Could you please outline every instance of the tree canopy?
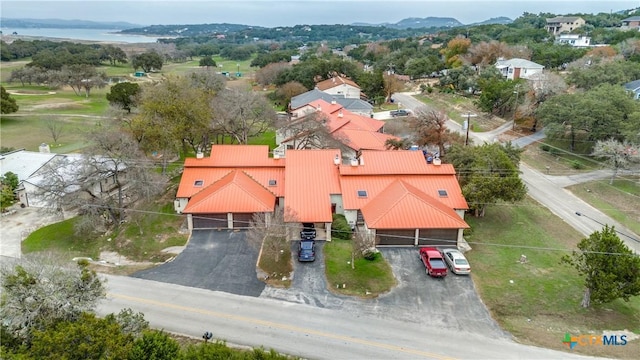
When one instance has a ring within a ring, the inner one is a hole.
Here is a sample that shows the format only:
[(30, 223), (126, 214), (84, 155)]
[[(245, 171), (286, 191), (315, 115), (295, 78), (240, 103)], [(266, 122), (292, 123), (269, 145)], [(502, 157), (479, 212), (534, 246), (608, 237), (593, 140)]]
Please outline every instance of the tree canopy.
[(610, 302), (619, 298), (629, 302), (630, 297), (640, 295), (640, 258), (629, 249), (617, 235), (615, 229), (607, 225), (600, 231), (593, 232), (588, 238), (582, 239), (578, 245), (578, 251), (574, 251), (571, 256), (564, 256), (561, 261), (575, 268), (584, 279), (585, 290), (581, 304), (584, 307), (589, 307), (592, 302), (599, 304)]
[(131, 109), (137, 105), (138, 101), (138, 97), (140, 93), (140, 86), (136, 83), (124, 82), (113, 85), (110, 90), (106, 95), (106, 99), (113, 105), (119, 106), (131, 113)]
[(15, 99), (8, 93), (4, 87), (5, 86), (0, 86), (1, 96), (0, 111), (1, 109), (0, 113), (5, 114), (13, 113), (18, 111), (19, 110), (19, 106), (17, 104)]

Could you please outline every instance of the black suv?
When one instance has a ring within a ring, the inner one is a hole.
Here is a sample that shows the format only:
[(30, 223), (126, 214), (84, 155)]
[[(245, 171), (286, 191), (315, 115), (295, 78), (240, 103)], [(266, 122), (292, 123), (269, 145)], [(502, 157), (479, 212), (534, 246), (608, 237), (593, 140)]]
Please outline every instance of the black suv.
[(302, 262), (311, 261), (315, 261), (315, 240), (300, 240), (298, 248), (298, 261)]
[(315, 227), (313, 223), (303, 223), (303, 228), (300, 234), (301, 239), (308, 240), (312, 240), (316, 238), (316, 232)]
[(390, 111), (390, 115), (393, 117), (403, 116), (407, 116), (410, 114), (408, 110), (400, 109), (398, 110), (394, 110)]

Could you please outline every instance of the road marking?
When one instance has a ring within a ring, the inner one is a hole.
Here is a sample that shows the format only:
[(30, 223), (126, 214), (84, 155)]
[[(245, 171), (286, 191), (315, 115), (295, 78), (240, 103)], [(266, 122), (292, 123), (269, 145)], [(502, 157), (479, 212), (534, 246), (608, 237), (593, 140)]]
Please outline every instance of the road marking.
[(349, 336), (338, 335), (306, 328), (263, 320), (248, 317), (229, 314), (179, 305), (125, 295), (109, 293), (107, 297), (117, 298), (162, 307), (206, 315), (214, 317), (232, 320), (285, 330), (302, 333), (338, 340), (390, 350), (396, 351), (419, 356), (443, 360), (455, 360), (455, 358), (448, 357), (438, 354), (378, 342), (361, 339)]

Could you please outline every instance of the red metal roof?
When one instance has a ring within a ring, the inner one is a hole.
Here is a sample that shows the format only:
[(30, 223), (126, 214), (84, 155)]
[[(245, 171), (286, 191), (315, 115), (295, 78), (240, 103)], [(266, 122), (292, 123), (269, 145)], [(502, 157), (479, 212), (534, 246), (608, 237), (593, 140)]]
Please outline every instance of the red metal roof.
[[(236, 168), (204, 168), (198, 167), (196, 168), (185, 168), (183, 172), (176, 196), (178, 198), (189, 198), (220, 179)], [(284, 175), (285, 171), (284, 168), (245, 168), (241, 170), (257, 182), (277, 196), (284, 197)], [(270, 184), (270, 180), (275, 180), (275, 185)], [(196, 184), (196, 181), (202, 181), (202, 184)]]
[(374, 150), (381, 151), (386, 150), (386, 141), (389, 139), (399, 140), (398, 137), (388, 134), (381, 133), (373, 131), (359, 130), (345, 130), (341, 129), (331, 134), (338, 140), (349, 147), (357, 151), (365, 150)]
[[(342, 191), (343, 203), (343, 207), (350, 210), (361, 209), (368, 204), (371, 200), (384, 195), (383, 193), (388, 186), (397, 180), (402, 180), (406, 183), (418, 189), (427, 195), (433, 197), (452, 209), (459, 209), (464, 210), (468, 209), (468, 205), (463, 195), (457, 179), (451, 175), (369, 175), (367, 176), (340, 176), (340, 182)], [(358, 196), (358, 191), (366, 191), (367, 197)], [(442, 190), (446, 191), (446, 196), (440, 196), (439, 191)]]
[(452, 229), (469, 228), (465, 221), (451, 208), (441, 202), (402, 180), (395, 180), (376, 197), (369, 202), (361, 210), (368, 228), (379, 229), (435, 228), (446, 229)]
[(275, 195), (256, 182), (241, 170), (234, 170), (192, 197), (189, 201), (183, 212), (194, 214), (236, 212), (241, 213), (264, 212), (273, 212), (275, 205)]
[(451, 164), (445, 164), (437, 165), (427, 164), (422, 151), (396, 150), (392, 151), (362, 151), (361, 157), (364, 165), (355, 167), (348, 165), (340, 165), (340, 175), (354, 175), (405, 174), (418, 174), (431, 175), (442, 174), (455, 175), (455, 170)]
[(334, 162), (336, 156), (340, 159), (341, 155), (339, 150), (331, 149), (321, 150), (287, 150), (286, 154), (287, 160), (287, 166), (285, 170), (285, 221), (290, 222), (332, 222), (331, 200), (330, 195), (341, 193), (337, 167)]
[(285, 163), (284, 159), (275, 159), (269, 157), (269, 149), (268, 145), (213, 145), (210, 157), (200, 159), (194, 158), (189, 158), (185, 159), (185, 167), (284, 167)]

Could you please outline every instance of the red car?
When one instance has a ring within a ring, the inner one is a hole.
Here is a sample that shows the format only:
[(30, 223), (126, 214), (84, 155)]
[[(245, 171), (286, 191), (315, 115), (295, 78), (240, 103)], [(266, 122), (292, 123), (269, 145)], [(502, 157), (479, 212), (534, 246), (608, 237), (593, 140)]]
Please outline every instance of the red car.
[(433, 277), (443, 277), (447, 275), (447, 266), (439, 250), (435, 248), (431, 247), (424, 247), (419, 250), (421, 260), (425, 266), (427, 274)]

